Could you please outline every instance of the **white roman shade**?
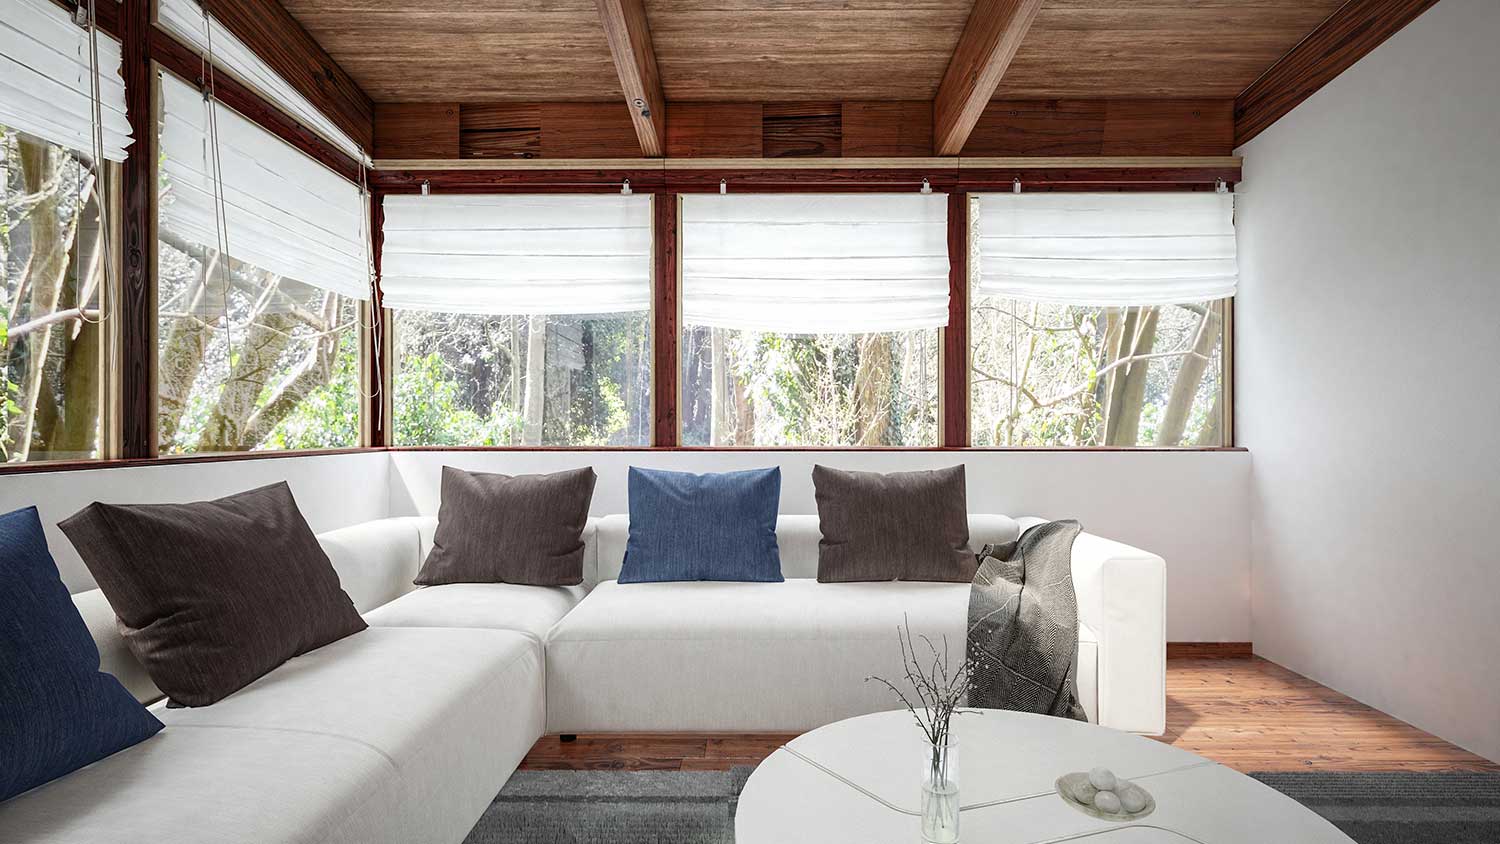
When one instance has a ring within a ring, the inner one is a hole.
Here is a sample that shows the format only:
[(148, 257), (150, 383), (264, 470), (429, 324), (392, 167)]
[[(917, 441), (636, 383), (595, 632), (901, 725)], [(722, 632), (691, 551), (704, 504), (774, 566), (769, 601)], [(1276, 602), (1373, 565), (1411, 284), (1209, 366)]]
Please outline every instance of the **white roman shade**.
[[(49, 0), (0, 0), (0, 124), (93, 156), (94, 152), (94, 119), (91, 51), (87, 30), (73, 23), (67, 11)], [(96, 33), (103, 155), (111, 161), (124, 161), (132, 130), (126, 119), (125, 87), (121, 74), (121, 45), (103, 32)]]
[(949, 273), (946, 238), (947, 196), (910, 194), (685, 195), (682, 208), (683, 318), (685, 324), (789, 334), (889, 332), (939, 327), (947, 325)]
[[(161, 226), (179, 236), (208, 247), (219, 249), (219, 216), (221, 212), (229, 256), (286, 278), (356, 299), (370, 298), (368, 250), (365, 242), (367, 205), (360, 188), (240, 115), (166, 73), (161, 78), (161, 150), (164, 190), (160, 205)], [(216, 112), (219, 172), (222, 179), (222, 206), (216, 207), (215, 150), (208, 117), (210, 107)]]
[(595, 314), (649, 311), (651, 301), (651, 200), (650, 196), (568, 195), (392, 195), (385, 197), (381, 268), (382, 301), (387, 308), (494, 315)]
[(1232, 193), (1193, 193), (1049, 193), (987, 194), (978, 197), (973, 208), (976, 219), (978, 294), (1086, 306), (1138, 306), (1200, 302), (1234, 296), (1238, 281)]
[(364, 161), (364, 154), (358, 144), (284, 79), (253, 51), (210, 15), (206, 18), (202, 7), (194, 0), (158, 0), (158, 22), (161, 27), (205, 57), (209, 54), (210, 36), (214, 66), (230, 74), (302, 124), (308, 127), (355, 159)]

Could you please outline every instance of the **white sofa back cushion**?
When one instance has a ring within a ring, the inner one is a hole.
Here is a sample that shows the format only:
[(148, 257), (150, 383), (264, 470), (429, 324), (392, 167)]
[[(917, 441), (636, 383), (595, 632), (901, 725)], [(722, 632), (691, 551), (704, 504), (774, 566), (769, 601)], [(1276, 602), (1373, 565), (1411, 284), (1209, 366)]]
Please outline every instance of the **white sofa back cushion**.
[[(777, 535), (783, 578), (817, 578), (819, 543), (822, 537), (818, 516), (780, 514), (778, 518)], [(601, 517), (597, 522), (598, 581), (617, 580), (622, 566), (629, 532), (629, 517), (623, 513)], [(969, 514), (970, 548), (978, 552), (984, 545), (1015, 541), (1019, 535), (1019, 524), (1007, 515)]]

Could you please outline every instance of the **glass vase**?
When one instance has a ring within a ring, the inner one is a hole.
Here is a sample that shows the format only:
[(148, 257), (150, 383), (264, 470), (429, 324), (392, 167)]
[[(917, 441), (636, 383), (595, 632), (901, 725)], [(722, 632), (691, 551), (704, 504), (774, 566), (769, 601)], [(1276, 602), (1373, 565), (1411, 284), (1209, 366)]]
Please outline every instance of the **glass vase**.
[(960, 803), (959, 798), (957, 745), (953, 742), (938, 744), (923, 742), (924, 757), (922, 762), (921, 823), (922, 840), (928, 844), (956, 844), (959, 840)]

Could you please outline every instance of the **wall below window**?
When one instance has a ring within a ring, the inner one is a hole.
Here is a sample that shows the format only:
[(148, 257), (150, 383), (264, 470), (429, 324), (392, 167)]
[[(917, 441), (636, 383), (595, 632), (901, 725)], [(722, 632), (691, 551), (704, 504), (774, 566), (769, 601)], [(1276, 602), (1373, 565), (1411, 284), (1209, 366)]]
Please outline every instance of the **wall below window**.
[(1443, 0), (1242, 149), (1246, 178), (1237, 189), (1241, 282), (1236, 303), (1238, 438), (1252, 450), (1253, 639), (1257, 653), (1489, 758), (1500, 759), (1500, 580), (1494, 528), (1500, 502), (1495, 476), (1500, 460), (1495, 362), (1500, 359), (1500, 284), (1499, 170), (1494, 165), (1499, 134), (1500, 5), (1491, 0)]
[(437, 515), (441, 466), (511, 474), (544, 472), (589, 465), (599, 474), (592, 510), (595, 515), (627, 512), (626, 477), (630, 465), (694, 472), (724, 471), (778, 465), (783, 470), (781, 513), (816, 513), (810, 472), (816, 462), (841, 468), (884, 472), (935, 468), (965, 463), (970, 511), (1079, 519), (1087, 530), (1158, 553), (1168, 562), (1168, 639), (1174, 641), (1248, 641), (1250, 629), (1249, 605), (1248, 490), (1251, 456), (1244, 452), (1136, 452), (728, 451), (552, 452), (391, 451), (391, 515)]
[(626, 478), (629, 465), (701, 472), (779, 465), (783, 472), (782, 513), (816, 513), (810, 474), (815, 462), (844, 468), (888, 472), (966, 464), (970, 511), (1079, 519), (1088, 530), (1153, 551), (1166, 558), (1168, 569), (1168, 638), (1174, 641), (1247, 641), (1250, 635), (1248, 490), (1251, 456), (1243, 451), (1200, 452), (666, 451), (391, 451), (34, 473), (0, 477), (0, 513), (36, 503), (66, 584), (74, 592), (93, 588), (93, 580), (56, 523), (94, 500), (120, 503), (177, 502), (208, 499), (286, 479), (312, 529), (319, 532), (389, 515), (437, 515), (441, 467), (446, 464), (473, 470), (513, 473), (548, 472), (590, 464), (600, 474), (592, 509), (598, 515), (627, 512)]
[(68, 589), (75, 593), (94, 588), (93, 580), (76, 551), (56, 524), (95, 500), (113, 503), (173, 503), (210, 499), (286, 480), (302, 513), (315, 533), (386, 516), (389, 461), (384, 451), (346, 454), (241, 460), (192, 462), (0, 476), (0, 512), (36, 505), (46, 531), (48, 543)]

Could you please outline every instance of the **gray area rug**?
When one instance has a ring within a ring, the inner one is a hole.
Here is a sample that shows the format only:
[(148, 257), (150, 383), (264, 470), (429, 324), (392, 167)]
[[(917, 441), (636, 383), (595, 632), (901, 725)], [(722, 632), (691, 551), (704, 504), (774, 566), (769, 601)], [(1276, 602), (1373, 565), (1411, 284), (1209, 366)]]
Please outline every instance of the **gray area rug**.
[(468, 836), (465, 844), (721, 844), (733, 844), (734, 816), (738, 796), (753, 768), (741, 767), (726, 772), (596, 771), (555, 771), (521, 770), (514, 774)]
[(1251, 775), (1319, 813), (1360, 844), (1495, 844), (1500, 841), (1500, 773), (1294, 773), (1257, 773)]
[[(466, 844), (732, 844), (736, 799), (751, 771), (748, 767), (725, 772), (517, 771), (466, 839)], [(1360, 844), (1495, 844), (1500, 841), (1500, 773), (1297, 773), (1259, 773), (1252, 776), (1319, 812)]]

